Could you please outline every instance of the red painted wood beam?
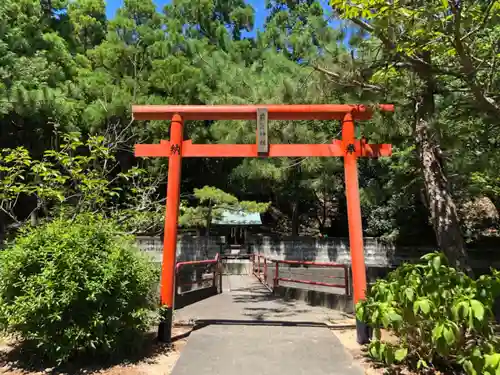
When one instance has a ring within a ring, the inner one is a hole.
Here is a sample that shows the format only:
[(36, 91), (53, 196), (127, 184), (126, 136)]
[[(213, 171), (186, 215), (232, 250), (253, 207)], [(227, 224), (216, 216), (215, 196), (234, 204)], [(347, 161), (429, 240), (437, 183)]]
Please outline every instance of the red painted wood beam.
[[(182, 157), (262, 157), (258, 153), (256, 144), (194, 144), (189, 140), (183, 141), (181, 149)], [(338, 140), (334, 140), (332, 144), (271, 144), (269, 148), (269, 153), (264, 157), (340, 157), (344, 156), (346, 151), (342, 141)], [(170, 142), (162, 140), (160, 144), (139, 144), (135, 145), (135, 157), (169, 157), (176, 150), (171, 148)], [(375, 157), (390, 156), (392, 152), (392, 146), (389, 144), (367, 144), (358, 140), (355, 143), (355, 149), (354, 153), (359, 157)]]
[[(344, 171), (346, 191), (347, 207), (349, 234), (349, 244), (351, 256), (351, 261), (353, 284), (353, 298), (355, 306), (359, 301), (364, 299), (367, 285), (366, 282), (366, 269), (364, 257), (362, 223), (359, 189), (357, 162), (357, 157), (353, 151), (352, 153), (347, 153), (344, 157)], [(342, 143), (346, 145), (356, 143), (354, 122), (351, 114), (346, 114), (343, 120), (342, 131)]]
[(167, 140), (161, 140), (159, 144), (134, 144), (134, 155), (137, 157), (167, 157), (171, 155), (170, 148), (170, 142)]
[[(257, 144), (195, 144), (184, 142), (183, 147), (183, 157), (259, 157)], [(338, 145), (330, 144), (271, 144), (269, 147), (269, 153), (264, 157), (295, 157), (308, 156), (325, 157), (342, 156), (342, 150)]]
[[(171, 120), (173, 115), (179, 115), (185, 120), (256, 120), (257, 108), (268, 108), (268, 120), (330, 120), (335, 119), (339, 120), (343, 119), (346, 113), (351, 113), (354, 120), (368, 119), (372, 117), (373, 109), (364, 105), (336, 104), (302, 105), (266, 105), (261, 105), (136, 105), (132, 106), (133, 119), (138, 120)], [(380, 104), (375, 107), (382, 111), (393, 112), (395, 107), (390, 104)]]
[[(170, 342), (174, 307), (174, 295), (176, 252), (179, 208), (182, 159), (180, 148), (178, 153), (172, 153), (168, 165), (167, 195), (165, 215), (164, 235), (161, 277), (160, 297), (161, 303), (165, 308), (162, 315), (162, 320), (160, 323), (158, 335), (161, 341)], [(183, 121), (181, 117), (176, 115), (172, 117), (170, 132), (170, 138), (172, 143), (181, 144), (183, 140)], [(164, 147), (168, 144), (164, 141), (159, 145)]]

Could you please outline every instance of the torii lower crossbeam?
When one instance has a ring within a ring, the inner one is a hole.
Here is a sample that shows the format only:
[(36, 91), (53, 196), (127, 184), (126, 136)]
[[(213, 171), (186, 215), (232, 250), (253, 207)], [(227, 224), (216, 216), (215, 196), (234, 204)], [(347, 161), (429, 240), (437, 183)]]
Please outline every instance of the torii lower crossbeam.
[[(364, 139), (355, 140), (354, 120), (365, 120), (371, 117), (372, 109), (362, 105), (269, 105), (179, 106), (147, 105), (145, 106), (133, 106), (132, 111), (135, 120), (171, 120), (170, 140), (163, 140), (158, 144), (136, 144), (135, 149), (135, 157), (169, 157), (169, 162), (163, 258), (161, 280), (161, 303), (165, 308), (165, 314), (159, 328), (159, 339), (168, 343), (171, 339), (172, 316), (174, 305), (174, 291), (178, 219), (181, 171), (181, 162), (183, 157), (344, 157), (344, 165), (349, 228), (349, 238), (352, 267), (354, 304), (364, 298), (366, 287), (366, 272), (363, 249), (363, 241), (358, 181), (357, 157), (378, 157), (391, 155), (391, 144), (367, 144)], [(266, 113), (266, 120), (342, 120), (342, 140), (334, 140), (329, 144), (267, 144), (267, 132), (265, 132), (265, 153), (261, 152), (263, 144), (193, 144), (191, 140), (183, 140), (183, 120), (257, 120), (257, 116), (263, 109)], [(379, 105), (378, 110), (393, 112), (393, 105)], [(361, 334), (361, 324), (358, 328), (358, 342), (364, 341)]]

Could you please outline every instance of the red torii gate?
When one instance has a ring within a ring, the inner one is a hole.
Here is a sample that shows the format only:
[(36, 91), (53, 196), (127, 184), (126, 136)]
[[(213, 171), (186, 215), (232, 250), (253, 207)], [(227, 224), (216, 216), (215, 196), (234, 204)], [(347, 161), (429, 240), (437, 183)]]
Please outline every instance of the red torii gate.
[[(372, 109), (362, 105), (230, 105), (198, 106), (142, 105), (132, 106), (133, 119), (138, 120), (171, 120), (170, 140), (161, 140), (159, 144), (135, 144), (135, 157), (169, 157), (165, 228), (164, 233), (164, 245), (161, 278), (161, 304), (166, 308), (159, 328), (158, 336), (161, 341), (170, 342), (173, 308), (179, 202), (180, 197), (181, 163), (183, 157), (344, 157), (344, 165), (349, 228), (349, 239), (352, 265), (354, 304), (365, 297), (366, 285), (366, 271), (364, 259), (362, 227), (358, 180), (357, 157), (391, 156), (391, 144), (367, 144), (364, 139), (355, 140), (354, 120), (364, 120), (372, 118)], [(342, 140), (332, 140), (332, 144), (268, 144), (267, 120), (342, 120)], [(193, 144), (191, 140), (183, 140), (183, 123), (187, 120), (258, 120), (256, 144)], [(378, 106), (378, 110), (392, 112), (394, 105), (383, 104)]]

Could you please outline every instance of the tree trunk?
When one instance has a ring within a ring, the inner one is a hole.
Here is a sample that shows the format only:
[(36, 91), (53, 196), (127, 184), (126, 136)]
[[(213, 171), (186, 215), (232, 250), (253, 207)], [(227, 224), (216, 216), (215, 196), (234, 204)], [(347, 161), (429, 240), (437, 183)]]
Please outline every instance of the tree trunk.
[(209, 243), (211, 226), (212, 216), (212, 203), (210, 199), (209, 202), (209, 206), (208, 211), (206, 224), (205, 239), (205, 250), (204, 248), (205, 254), (205, 259), (209, 259)]
[(297, 236), (299, 235), (299, 229), (300, 225), (299, 218), (299, 205), (297, 202), (293, 202), (295, 203), (292, 203), (292, 229), (292, 236), (296, 237)]
[(328, 205), (327, 192), (326, 186), (327, 185), (323, 184), (323, 188), (322, 213), (322, 219), (320, 223), (320, 233), (323, 234), (327, 219), (327, 203)]
[(432, 133), (430, 122), (434, 112), (434, 93), (432, 81), (428, 80), (426, 87), (415, 108), (415, 133), (419, 159), (423, 173), (427, 202), (438, 246), (444, 253), (452, 266), (463, 271), (468, 275), (474, 276), (470, 266), (467, 252), (461, 231), (457, 210), (451, 192), (450, 186), (445, 172), (439, 143), (436, 138), (437, 134)]
[(38, 207), (31, 212), (30, 219), (31, 226), (35, 227), (36, 226), (38, 225)]
[(5, 240), (6, 234), (6, 215), (2, 212), (0, 210), (0, 250), (2, 249), (4, 240)]

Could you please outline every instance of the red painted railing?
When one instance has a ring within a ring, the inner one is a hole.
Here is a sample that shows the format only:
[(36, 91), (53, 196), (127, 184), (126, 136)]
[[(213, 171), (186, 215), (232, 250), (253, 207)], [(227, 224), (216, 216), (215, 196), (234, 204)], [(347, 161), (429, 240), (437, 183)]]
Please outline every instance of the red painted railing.
[[(217, 253), (214, 259), (195, 261), (188, 261), (178, 262), (175, 267), (176, 283), (176, 294), (179, 295), (212, 287), (219, 288), (220, 292), (222, 291), (222, 272), (220, 255)], [(201, 278), (198, 278), (189, 282), (185, 282), (181, 281), (181, 272), (183, 268), (187, 268), (190, 267), (194, 270), (205, 267), (212, 267), (211, 272), (207, 272), (201, 273)], [(182, 287), (191, 286), (201, 286), (202, 287), (191, 288), (188, 290), (182, 291)], [(210, 281), (210, 285), (205, 285)]]
[[(265, 285), (271, 288), (269, 284), (269, 266), (273, 267), (274, 271), (272, 289), (276, 288), (280, 285), (280, 281), (299, 284), (312, 285), (344, 289), (345, 295), (349, 295), (349, 279), (348, 266), (343, 264), (324, 262), (298, 261), (286, 260), (277, 260), (269, 259), (262, 255), (258, 254), (254, 254), (252, 258), (252, 266), (253, 274)], [(343, 269), (343, 276), (324, 276), (325, 278), (332, 279), (342, 280), (342, 282), (324, 282), (285, 277), (280, 274), (280, 264), (302, 266), (308, 266), (320, 268), (336, 268)]]
[(266, 283), (267, 281), (267, 258), (262, 255), (258, 254), (254, 254), (252, 257), (253, 268), (253, 272), (256, 277), (262, 282)]

